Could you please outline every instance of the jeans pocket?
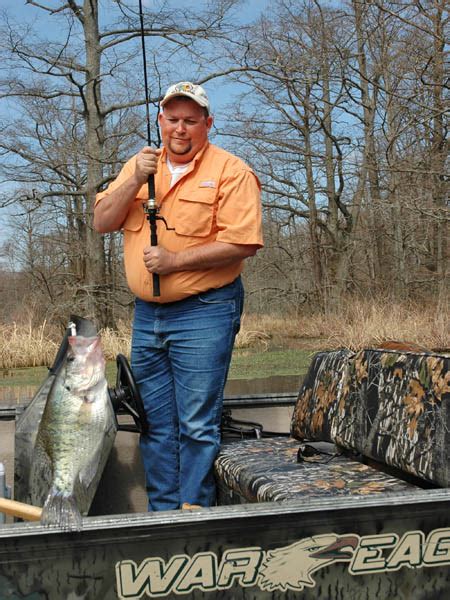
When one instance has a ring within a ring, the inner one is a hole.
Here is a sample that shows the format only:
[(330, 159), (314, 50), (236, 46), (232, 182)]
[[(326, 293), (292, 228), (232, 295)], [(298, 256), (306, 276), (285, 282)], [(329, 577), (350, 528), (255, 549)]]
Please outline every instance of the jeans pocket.
[(231, 319), (232, 332), (233, 338), (239, 332), (241, 323), (241, 316), (243, 311), (244, 293), (242, 282), (239, 276), (235, 281), (221, 288), (211, 290), (201, 293), (197, 296), (198, 302), (205, 307), (209, 306), (212, 311), (214, 307), (224, 315), (226, 313)]
[(217, 289), (211, 289), (205, 292), (198, 294), (198, 299), (201, 303), (208, 304), (212, 304), (231, 303), (235, 309), (236, 305), (240, 311), (241, 310), (243, 291), (242, 283), (239, 276), (236, 280), (229, 284)]
[(203, 304), (231, 304), (234, 308), (235, 302), (235, 295), (231, 290), (227, 290), (229, 293), (225, 293), (222, 287), (221, 289), (213, 290), (199, 294), (198, 297), (199, 302)]

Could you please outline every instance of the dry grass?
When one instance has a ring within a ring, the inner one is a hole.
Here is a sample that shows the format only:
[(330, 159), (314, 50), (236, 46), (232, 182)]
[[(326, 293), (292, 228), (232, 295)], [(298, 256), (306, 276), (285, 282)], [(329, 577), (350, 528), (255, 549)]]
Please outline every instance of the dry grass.
[(309, 315), (302, 317), (263, 315), (244, 315), (242, 322), (242, 332), (244, 335), (247, 330), (257, 331), (267, 339), (272, 340), (271, 344), (282, 346), (290, 343), (301, 338), (304, 342), (308, 340), (315, 341), (327, 338), (327, 323), (324, 319), (324, 315)]
[(256, 322), (254, 318), (248, 318), (245, 314), (241, 320), (241, 327), (239, 332), (236, 337), (235, 343), (235, 347), (241, 349), (253, 347), (260, 348), (263, 350), (267, 350), (269, 346), (271, 337), (270, 333), (263, 330), (260, 323)]
[(294, 318), (265, 315), (244, 316), (242, 330), (238, 337), (237, 346), (241, 340), (251, 339), (249, 344), (242, 343), (242, 348), (257, 343), (266, 347), (270, 345), (291, 347), (295, 346), (307, 349), (334, 349), (343, 347), (355, 350), (370, 347), (376, 347), (393, 340), (417, 345), (434, 351), (450, 351), (450, 324), (449, 311), (430, 304), (425, 306), (405, 303), (394, 303), (387, 301), (375, 301), (356, 299), (349, 299), (340, 311), (326, 314), (320, 313), (306, 315)]
[(11, 368), (50, 365), (52, 364), (60, 342), (55, 341), (55, 333), (46, 321), (38, 326), (34, 326), (30, 323), (20, 325), (16, 323), (9, 325), (0, 325), (0, 368), (5, 369)]
[[(8, 325), (0, 324), (0, 369), (6, 369), (26, 367), (49, 366), (53, 363), (58, 349), (63, 337), (61, 331), (45, 322), (37, 326), (32, 325), (31, 322), (24, 324), (14, 323)], [(119, 352), (129, 357), (131, 341), (131, 328), (122, 322), (117, 331), (106, 329), (100, 332), (104, 352), (106, 360), (114, 360)]]
[[(317, 350), (344, 347), (356, 350), (366, 347), (378, 346), (389, 340), (413, 343), (432, 350), (449, 352), (450, 346), (449, 310), (440, 310), (431, 304), (424, 306), (403, 303), (377, 302), (351, 299), (337, 313), (323, 314), (311, 314), (293, 318), (268, 315), (244, 315), (241, 330), (237, 336), (236, 347), (241, 349), (250, 348), (262, 351), (275, 347)], [(31, 317), (27, 323), (0, 324), (0, 369), (34, 366), (51, 366), (62, 338), (61, 332), (45, 322), (33, 327)], [(107, 329), (100, 331), (106, 360), (114, 360), (119, 352), (129, 357), (131, 338), (130, 324), (123, 322), (114, 330)]]
[(100, 331), (100, 335), (102, 343), (103, 350), (106, 360), (114, 360), (118, 354), (123, 354), (127, 357), (130, 357), (131, 345), (131, 326), (123, 321), (118, 324), (117, 330), (114, 330), (107, 328)]
[(448, 351), (450, 347), (450, 322), (448, 310), (441, 310), (432, 305), (422, 306), (403, 303), (381, 302), (377, 303), (359, 300), (348, 303), (339, 314), (329, 315), (327, 319), (327, 347), (332, 348), (344, 347), (356, 350), (366, 347), (381, 346), (384, 342), (392, 340), (416, 344), (430, 350), (441, 351)]

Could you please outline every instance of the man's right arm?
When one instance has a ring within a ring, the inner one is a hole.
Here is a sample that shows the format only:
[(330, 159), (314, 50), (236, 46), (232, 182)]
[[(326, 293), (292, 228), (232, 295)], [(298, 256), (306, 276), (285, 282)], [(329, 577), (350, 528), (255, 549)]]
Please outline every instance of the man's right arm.
[(130, 208), (140, 189), (148, 180), (149, 175), (156, 173), (158, 157), (161, 151), (145, 147), (137, 154), (134, 173), (127, 178), (122, 184), (102, 198), (96, 205), (94, 209), (94, 228), (101, 233), (105, 233), (118, 230), (122, 227)]

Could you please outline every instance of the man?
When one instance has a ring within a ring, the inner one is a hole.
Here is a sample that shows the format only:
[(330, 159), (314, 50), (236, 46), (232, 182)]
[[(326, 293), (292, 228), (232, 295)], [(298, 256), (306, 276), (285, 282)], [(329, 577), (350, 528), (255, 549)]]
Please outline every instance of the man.
[[(168, 510), (190, 505), (211, 506), (216, 499), (212, 465), (219, 449), (223, 392), (236, 333), (239, 329), (243, 302), (243, 292), (240, 276), (244, 259), (253, 255), (262, 246), (260, 188), (257, 178), (248, 166), (236, 157), (209, 143), (208, 137), (213, 121), (207, 96), (203, 88), (186, 81), (170, 87), (161, 103), (163, 111), (158, 117), (164, 149), (144, 148), (126, 163), (116, 180), (97, 196), (93, 223), (99, 232), (124, 230), (124, 258), (128, 284), (136, 297), (131, 356), (132, 368), (142, 396), (149, 425), (149, 434), (141, 437), (140, 444), (146, 476), (150, 510)], [(148, 198), (147, 181), (150, 174), (155, 174), (156, 200), (168, 228), (158, 219), (158, 246), (150, 246), (149, 226), (142, 206)], [(153, 296), (152, 273), (160, 274), (160, 297)]]

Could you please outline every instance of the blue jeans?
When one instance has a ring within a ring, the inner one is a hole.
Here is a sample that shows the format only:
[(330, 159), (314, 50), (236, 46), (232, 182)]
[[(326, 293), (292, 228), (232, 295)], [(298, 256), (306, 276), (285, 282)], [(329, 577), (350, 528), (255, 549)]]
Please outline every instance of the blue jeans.
[(237, 278), (234, 282), (219, 289), (210, 290), (177, 302), (161, 304), (136, 300), (133, 328), (131, 359), (133, 373), (141, 393), (149, 425), (149, 433), (141, 436), (140, 445), (145, 472), (150, 511), (176, 509), (185, 503), (209, 506), (215, 503), (215, 486), (213, 472), (213, 463), (220, 446), (220, 427), (224, 389), (235, 337), (239, 329), (243, 303), (243, 290), (241, 279)]

